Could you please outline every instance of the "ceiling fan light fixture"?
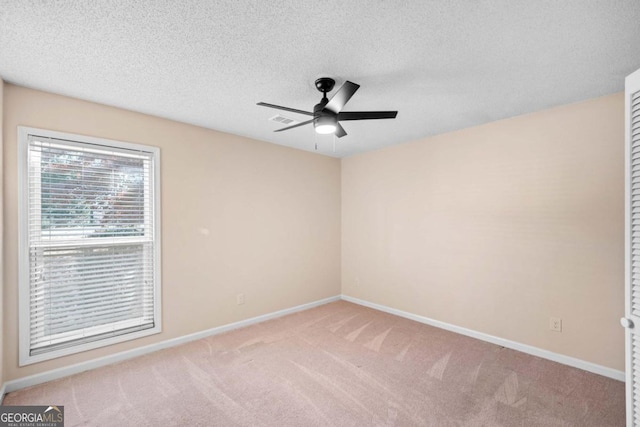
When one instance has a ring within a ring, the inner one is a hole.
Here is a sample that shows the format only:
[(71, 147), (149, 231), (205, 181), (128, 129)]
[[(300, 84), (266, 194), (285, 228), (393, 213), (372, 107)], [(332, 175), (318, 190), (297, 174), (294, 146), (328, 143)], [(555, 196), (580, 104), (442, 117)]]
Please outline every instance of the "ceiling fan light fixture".
[(321, 134), (331, 134), (335, 133), (336, 129), (336, 126), (331, 124), (326, 124), (328, 125), (319, 125), (315, 127), (315, 129), (316, 133)]
[(314, 123), (316, 133), (321, 134), (334, 134), (337, 128), (336, 123), (336, 118), (329, 116), (319, 116)]

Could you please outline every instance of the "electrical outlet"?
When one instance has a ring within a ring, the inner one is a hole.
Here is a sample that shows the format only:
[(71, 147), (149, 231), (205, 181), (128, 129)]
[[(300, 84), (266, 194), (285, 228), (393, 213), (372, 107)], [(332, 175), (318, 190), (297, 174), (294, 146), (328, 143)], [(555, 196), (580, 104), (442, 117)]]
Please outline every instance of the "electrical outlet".
[(550, 321), (549, 326), (550, 330), (557, 332), (562, 332), (562, 319), (554, 317), (550, 317)]
[(237, 295), (237, 305), (241, 305), (245, 303), (245, 295), (241, 293)]

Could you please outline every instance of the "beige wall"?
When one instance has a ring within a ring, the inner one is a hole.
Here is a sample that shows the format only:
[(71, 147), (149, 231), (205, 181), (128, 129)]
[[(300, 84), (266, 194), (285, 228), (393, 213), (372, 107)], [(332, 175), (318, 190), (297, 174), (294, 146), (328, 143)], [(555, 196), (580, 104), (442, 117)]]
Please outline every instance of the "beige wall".
[[(0, 389), (4, 383), (4, 372), (3, 365), (4, 343), (3, 320), (4, 315), (3, 304), (4, 285), (3, 274), (3, 259), (2, 255), (3, 251), (3, 244), (4, 240), (3, 235), (3, 190), (3, 155), (3, 125), (4, 83), (0, 77), (0, 310), (0, 336)], [(0, 404), (2, 399), (0, 395)]]
[[(624, 371), (624, 336), (617, 320), (624, 314), (624, 110), (622, 93), (521, 116), (344, 159), (342, 165), (342, 290), (344, 294)], [(563, 318), (563, 333), (549, 331), (549, 316)]]
[[(0, 345), (4, 335), (4, 361), (0, 351), (0, 380), (7, 381), (335, 295), (345, 294), (621, 370), (625, 369), (623, 333), (617, 322), (623, 311), (623, 227), (623, 96), (619, 94), (522, 116), (339, 160), (105, 106), (0, 83), (0, 114), (3, 119), (4, 153), (4, 299)], [(17, 312), (17, 125), (22, 125), (159, 146), (162, 154), (163, 334), (18, 369)], [(547, 329), (550, 315), (563, 318), (563, 333), (554, 333)], [(247, 304), (237, 307), (234, 297), (245, 292)]]
[[(5, 285), (4, 318), (5, 358), (4, 363), (5, 381), (110, 354), (340, 294), (340, 162), (336, 159), (118, 109), (5, 84), (4, 88), (5, 224)], [(17, 125), (28, 126), (157, 146), (161, 148), (162, 220), (162, 252), (163, 334), (19, 368), (18, 364), (17, 201)], [(235, 305), (238, 292), (246, 294), (246, 305)]]

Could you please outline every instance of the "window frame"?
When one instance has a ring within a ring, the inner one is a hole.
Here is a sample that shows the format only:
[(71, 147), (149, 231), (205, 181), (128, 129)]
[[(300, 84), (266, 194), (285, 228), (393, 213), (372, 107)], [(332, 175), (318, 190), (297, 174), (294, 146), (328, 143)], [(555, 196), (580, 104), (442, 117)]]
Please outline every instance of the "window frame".
[[(161, 218), (160, 149), (156, 147), (108, 139), (22, 126), (18, 126), (18, 251), (19, 273), (19, 366), (24, 366), (40, 362), (157, 334), (162, 332), (161, 299)], [(153, 265), (154, 287), (153, 292), (154, 304), (153, 309), (154, 327), (124, 334), (83, 343), (38, 354), (31, 355), (31, 327), (30, 298), (31, 292), (29, 254), (29, 198), (28, 177), (29, 173), (28, 154), (30, 136), (34, 136), (69, 141), (71, 146), (75, 143), (91, 144), (119, 150), (141, 151), (152, 155), (153, 173), (150, 177), (153, 181), (150, 187), (153, 194)]]

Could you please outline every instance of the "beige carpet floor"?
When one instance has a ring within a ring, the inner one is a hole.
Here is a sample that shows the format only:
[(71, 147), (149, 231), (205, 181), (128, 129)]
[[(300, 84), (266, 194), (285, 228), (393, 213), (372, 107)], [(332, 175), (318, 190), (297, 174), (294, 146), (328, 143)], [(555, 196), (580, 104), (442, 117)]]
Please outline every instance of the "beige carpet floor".
[(41, 385), (7, 394), (4, 405), (65, 405), (66, 426), (487, 426), (625, 426), (624, 383), (487, 343), (346, 302), (340, 301), (312, 309)]

